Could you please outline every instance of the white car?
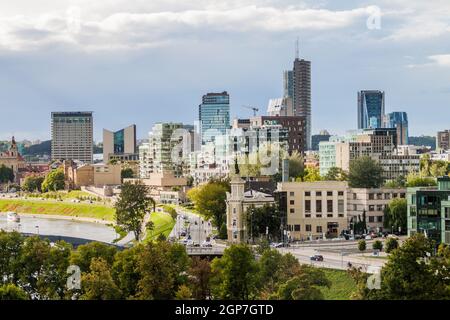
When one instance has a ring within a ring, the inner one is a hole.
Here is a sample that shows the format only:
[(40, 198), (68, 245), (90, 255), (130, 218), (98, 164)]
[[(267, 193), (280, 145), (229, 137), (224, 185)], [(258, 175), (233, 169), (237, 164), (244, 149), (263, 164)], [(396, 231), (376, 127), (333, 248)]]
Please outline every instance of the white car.
[(365, 240), (372, 240), (372, 236), (368, 235), (365, 237)]
[(210, 248), (212, 247), (212, 243), (209, 241), (203, 241), (203, 244), (202, 242), (201, 247)]

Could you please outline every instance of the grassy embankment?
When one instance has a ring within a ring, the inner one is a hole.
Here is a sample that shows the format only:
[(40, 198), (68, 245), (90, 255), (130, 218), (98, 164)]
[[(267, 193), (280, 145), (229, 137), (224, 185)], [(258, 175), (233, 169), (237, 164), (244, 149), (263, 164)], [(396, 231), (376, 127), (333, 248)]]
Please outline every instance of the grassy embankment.
[(13, 211), (18, 213), (31, 214), (53, 215), (57, 215), (75, 217), (92, 218), (101, 220), (112, 221), (114, 218), (114, 208), (100, 204), (76, 203), (59, 202), (52, 200), (39, 200), (29, 199), (25, 200), (19, 199), (0, 199), (0, 212), (4, 212)]
[(325, 274), (332, 284), (330, 288), (325, 288), (321, 290), (326, 300), (349, 300), (351, 295), (356, 289), (356, 284), (347, 272), (343, 270), (339, 270), (322, 268), (321, 269)]
[(152, 213), (151, 214), (150, 219), (154, 224), (154, 228), (153, 230), (148, 232), (144, 241), (145, 242), (156, 240), (158, 236), (162, 233), (167, 238), (175, 225), (175, 221), (169, 214), (160, 212), (154, 212)]

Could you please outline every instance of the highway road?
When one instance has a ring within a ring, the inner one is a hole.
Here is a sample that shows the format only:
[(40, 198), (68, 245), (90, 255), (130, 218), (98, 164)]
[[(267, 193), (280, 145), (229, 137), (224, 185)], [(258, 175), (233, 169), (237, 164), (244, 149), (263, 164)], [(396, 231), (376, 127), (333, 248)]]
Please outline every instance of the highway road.
[[(210, 221), (205, 221), (202, 217), (183, 210), (177, 209), (178, 214), (176, 223), (170, 235), (172, 237), (178, 239), (190, 238), (194, 244), (202, 244), (207, 238), (211, 236), (214, 229)], [(186, 237), (181, 235), (184, 231), (186, 233)]]

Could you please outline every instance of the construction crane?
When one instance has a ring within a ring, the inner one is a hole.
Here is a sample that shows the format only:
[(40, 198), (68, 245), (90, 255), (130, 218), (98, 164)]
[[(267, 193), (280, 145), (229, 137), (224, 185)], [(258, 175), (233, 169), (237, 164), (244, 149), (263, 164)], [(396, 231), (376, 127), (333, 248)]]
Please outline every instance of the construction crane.
[(259, 113), (259, 108), (256, 107), (243, 105), (242, 107), (253, 110), (254, 116), (258, 115), (257, 114), (258, 111)]

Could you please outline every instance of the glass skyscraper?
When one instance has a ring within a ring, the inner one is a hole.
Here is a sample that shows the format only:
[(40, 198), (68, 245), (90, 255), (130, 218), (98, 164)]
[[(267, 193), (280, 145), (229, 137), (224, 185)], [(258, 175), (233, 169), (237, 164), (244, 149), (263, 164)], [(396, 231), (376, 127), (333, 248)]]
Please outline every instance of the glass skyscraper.
[(202, 104), (199, 105), (199, 115), (202, 144), (215, 141), (215, 136), (220, 135), (225, 135), (230, 126), (230, 102), (229, 95), (226, 91), (221, 93), (209, 93), (203, 96), (202, 100)]
[(407, 113), (405, 112), (394, 112), (386, 114), (385, 118), (384, 125), (387, 128), (396, 128), (397, 130), (397, 139), (398, 145), (408, 145), (409, 141), (408, 134), (408, 120)]
[(385, 109), (385, 94), (383, 91), (373, 90), (365, 90), (358, 92), (358, 129), (374, 129), (383, 127), (383, 120)]

